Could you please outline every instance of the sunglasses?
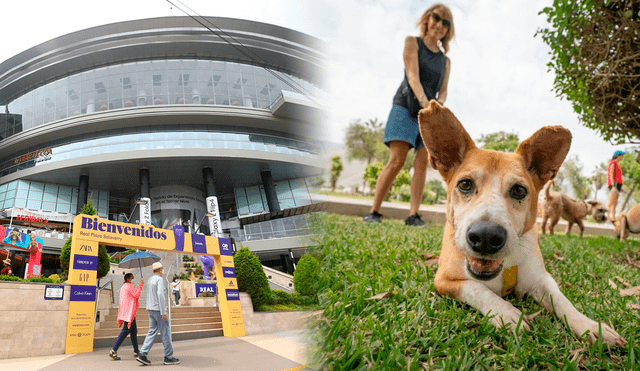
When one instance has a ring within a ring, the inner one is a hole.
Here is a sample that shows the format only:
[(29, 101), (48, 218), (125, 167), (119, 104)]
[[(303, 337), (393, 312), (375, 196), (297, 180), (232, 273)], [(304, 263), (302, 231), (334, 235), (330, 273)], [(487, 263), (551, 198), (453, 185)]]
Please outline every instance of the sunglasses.
[(449, 28), (451, 24), (449, 20), (443, 18), (436, 13), (432, 13), (433, 17), (436, 22), (442, 22), (442, 25), (448, 28)]

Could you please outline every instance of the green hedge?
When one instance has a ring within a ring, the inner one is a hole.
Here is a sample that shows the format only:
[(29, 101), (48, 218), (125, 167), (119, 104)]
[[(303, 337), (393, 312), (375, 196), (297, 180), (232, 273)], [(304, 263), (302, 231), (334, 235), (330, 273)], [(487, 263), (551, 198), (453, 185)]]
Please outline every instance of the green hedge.
[(319, 278), (319, 262), (315, 257), (310, 254), (305, 254), (300, 259), (295, 270), (293, 279), (296, 292), (303, 296), (309, 296), (313, 297), (317, 295)]
[(244, 247), (239, 250), (234, 256), (234, 263), (236, 271), (238, 286), (239, 291), (246, 292), (251, 296), (254, 309), (258, 309), (263, 305), (269, 302), (271, 295), (271, 291), (269, 287), (268, 280), (264, 272), (261, 264), (257, 256), (251, 252), (248, 248)]

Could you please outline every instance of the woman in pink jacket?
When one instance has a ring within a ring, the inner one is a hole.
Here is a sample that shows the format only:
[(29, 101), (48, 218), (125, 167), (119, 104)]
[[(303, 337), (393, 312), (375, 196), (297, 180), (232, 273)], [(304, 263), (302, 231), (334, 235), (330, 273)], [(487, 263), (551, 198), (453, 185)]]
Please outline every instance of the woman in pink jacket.
[(137, 326), (135, 321), (135, 317), (139, 306), (139, 298), (145, 281), (141, 279), (137, 289), (132, 283), (134, 276), (131, 272), (124, 275), (124, 284), (120, 291), (118, 317), (117, 317), (119, 326), (123, 326), (122, 330), (113, 348), (109, 351), (109, 356), (116, 361), (121, 359), (117, 354), (117, 350), (126, 337), (130, 334), (132, 343), (134, 350), (134, 359), (139, 355), (139, 350), (137, 338)]

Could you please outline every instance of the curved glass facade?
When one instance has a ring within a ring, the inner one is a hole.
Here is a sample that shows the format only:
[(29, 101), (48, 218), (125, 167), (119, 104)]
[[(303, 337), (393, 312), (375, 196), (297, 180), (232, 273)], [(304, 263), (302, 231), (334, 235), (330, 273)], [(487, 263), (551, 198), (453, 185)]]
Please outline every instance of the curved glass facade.
[[(261, 67), (225, 61), (182, 59), (174, 60), (155, 60), (116, 64), (83, 72), (59, 79), (34, 90), (14, 100), (7, 106), (9, 113), (19, 118), (19, 128), (17, 123), (11, 128), (7, 127), (0, 137), (6, 138), (23, 130), (65, 118), (99, 111), (141, 106), (177, 104), (228, 105), (268, 109), (284, 90), (293, 90), (270, 72)], [(321, 89), (302, 79), (283, 73), (274, 71), (281, 79), (288, 81), (318, 97), (324, 97)]]
[[(47, 162), (39, 162), (34, 158), (24, 161), (16, 161), (24, 153), (17, 153), (3, 159), (0, 163), (0, 176), (4, 176), (17, 171), (50, 162), (92, 155), (137, 150), (184, 148), (202, 148), (237, 149), (285, 154), (304, 157), (317, 157), (322, 149), (313, 143), (267, 135), (220, 131), (219, 128), (198, 126), (198, 130), (184, 131), (171, 131), (161, 125), (154, 127), (142, 127), (111, 130), (93, 133), (90, 137), (83, 135), (64, 138), (64, 141), (43, 142), (28, 152), (47, 152)], [(192, 129), (194, 125), (179, 125), (181, 129)]]

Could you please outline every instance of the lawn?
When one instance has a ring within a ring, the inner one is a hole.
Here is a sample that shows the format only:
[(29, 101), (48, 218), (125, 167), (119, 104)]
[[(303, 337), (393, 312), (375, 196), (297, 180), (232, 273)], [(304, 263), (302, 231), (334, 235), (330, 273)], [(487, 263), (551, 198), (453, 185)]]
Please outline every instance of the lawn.
[(312, 354), (319, 368), (329, 370), (571, 370), (638, 370), (640, 339), (640, 310), (629, 308), (628, 304), (640, 304), (640, 296), (622, 297), (619, 291), (629, 285), (640, 286), (640, 269), (629, 265), (626, 259), (640, 260), (640, 241), (632, 240), (622, 243), (610, 237), (541, 236), (541, 247), (547, 268), (577, 309), (592, 319), (609, 322), (628, 342), (624, 349), (609, 349), (602, 342), (590, 347), (588, 340), (575, 338), (563, 322), (531, 299), (509, 298), (526, 315), (533, 315), (530, 331), (514, 336), (505, 329), (495, 329), (487, 319), (474, 309), (453, 299), (438, 296), (432, 283), (437, 265), (430, 265), (428, 254), (439, 254), (443, 229), (442, 225), (429, 225), (425, 228), (405, 227), (402, 222), (385, 220), (381, 225), (364, 224), (360, 218), (324, 214), (318, 216), (316, 225), (323, 231), (315, 254), (321, 259), (320, 301), (324, 311), (312, 320), (314, 343)]

